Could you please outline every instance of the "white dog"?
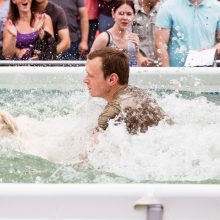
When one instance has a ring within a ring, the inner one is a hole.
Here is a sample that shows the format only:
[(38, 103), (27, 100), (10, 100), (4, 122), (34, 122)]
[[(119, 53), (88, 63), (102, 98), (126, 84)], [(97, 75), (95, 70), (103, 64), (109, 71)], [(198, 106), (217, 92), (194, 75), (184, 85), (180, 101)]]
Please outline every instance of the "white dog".
[(0, 137), (3, 137), (8, 136), (14, 134), (18, 131), (18, 128), (16, 123), (14, 119), (9, 113), (2, 111), (0, 111)]
[(76, 134), (78, 130), (78, 125), (74, 125), (74, 119), (72, 122), (71, 118), (66, 117), (62, 117), (54, 119), (50, 119), (43, 121), (39, 121), (24, 115), (21, 115), (15, 118), (5, 111), (0, 111), (0, 138), (9, 138), (12, 144), (12, 149), (17, 151), (42, 157), (48, 160), (59, 163), (64, 161), (73, 164), (77, 164), (82, 161), (85, 161), (87, 157), (85, 158), (84, 154), (85, 150), (83, 146), (84, 146), (84, 142), (82, 141), (82, 137), (79, 131), (77, 136)]

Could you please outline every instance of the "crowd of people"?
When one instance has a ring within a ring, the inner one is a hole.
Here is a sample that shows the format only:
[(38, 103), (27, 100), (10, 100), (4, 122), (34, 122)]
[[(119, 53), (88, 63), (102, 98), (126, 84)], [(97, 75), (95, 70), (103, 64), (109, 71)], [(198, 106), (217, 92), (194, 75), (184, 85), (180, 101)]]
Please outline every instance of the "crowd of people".
[(189, 50), (202, 50), (212, 48), (216, 48), (217, 54), (220, 53), (220, 2), (216, 0), (100, 0), (0, 0), (0, 59), (19, 60), (85, 60), (88, 53), (107, 47), (111, 47), (119, 49), (125, 52), (128, 56), (130, 66), (147, 66), (180, 67), (184, 65)]

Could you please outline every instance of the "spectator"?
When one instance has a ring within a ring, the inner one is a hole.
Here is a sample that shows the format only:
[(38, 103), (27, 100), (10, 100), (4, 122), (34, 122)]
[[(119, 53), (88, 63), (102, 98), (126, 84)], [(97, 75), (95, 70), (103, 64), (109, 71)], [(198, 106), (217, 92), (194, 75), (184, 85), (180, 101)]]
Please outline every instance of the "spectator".
[(155, 65), (157, 64), (155, 59), (154, 44), (155, 25), (155, 21), (157, 12), (157, 3), (161, 0), (134, 0), (136, 12), (132, 27), (132, 32), (137, 33), (138, 36), (140, 40), (140, 51), (143, 56), (143, 58), (142, 65), (146, 66), (147, 65)]
[(99, 1), (97, 0), (86, 0), (86, 6), (88, 14), (89, 24), (89, 30), (88, 41), (88, 45), (89, 49), (90, 49), (92, 45), (96, 35), (96, 33), (98, 29), (98, 17), (99, 5)]
[[(10, 59), (15, 58), (24, 60), (31, 59), (44, 59), (45, 57), (44, 53), (48, 52), (45, 50), (51, 49), (51, 45), (53, 44), (53, 30), (52, 23), (50, 17), (45, 14), (41, 15), (37, 15), (32, 13), (32, 9), (35, 2), (31, 0), (24, 2), (21, 0), (11, 0), (8, 19), (5, 23), (3, 34), (3, 54), (6, 59)], [(45, 42), (51, 43), (45, 47)], [(53, 58), (53, 54), (49, 52), (48, 54), (51, 54), (51, 59)], [(38, 54), (33, 54), (36, 52)]]
[(113, 10), (115, 0), (100, 0), (99, 9), (99, 31), (100, 33), (105, 31), (111, 28), (114, 24), (114, 20), (112, 16), (112, 8)]
[[(128, 54), (130, 66), (134, 66), (137, 65), (139, 57), (139, 39), (136, 33), (129, 33), (129, 30), (131, 26), (132, 22), (134, 18), (135, 11), (134, 7), (134, 3), (130, 0), (116, 0), (114, 8), (113, 7), (112, 15), (115, 21), (113, 27), (97, 36), (92, 46), (91, 51), (97, 50), (101, 49), (105, 47), (112, 47), (117, 48), (121, 50), (123, 50)], [(134, 58), (133, 55), (134, 54), (136, 62), (136, 64), (133, 63), (132, 59)]]
[(199, 50), (207, 48), (216, 47), (219, 54), (220, 50), (220, 43), (215, 44), (220, 41), (220, 3), (215, 0), (169, 0), (164, 2), (158, 13), (156, 21), (156, 25), (157, 27), (155, 35), (156, 47), (156, 51), (158, 58), (161, 62), (161, 66), (168, 66), (179, 67), (184, 66), (185, 61), (189, 50)]
[(3, 39), (2, 40), (3, 35), (2, 37), (3, 31), (3, 25), (5, 20), (7, 19), (9, 7), (9, 0), (0, 0), (0, 60), (4, 59), (3, 55), (2, 54), (2, 41)]
[(59, 56), (64, 52), (69, 49), (70, 45), (70, 42), (69, 33), (66, 15), (63, 9), (56, 4), (47, 0), (36, 0), (36, 6), (33, 10), (39, 13), (45, 13), (49, 15), (51, 17), (53, 26), (55, 39), (57, 43), (56, 49), (57, 53), (58, 57)]
[[(70, 33), (71, 45), (70, 49), (63, 54), (61, 58), (61, 59), (68, 60), (77, 60), (82, 59), (83, 55), (85, 55), (88, 51), (88, 38), (89, 28), (88, 15), (87, 10), (84, 3), (84, 0), (53, 0), (53, 2), (54, 2), (61, 6), (64, 10), (66, 14), (68, 22), (68, 25)], [(79, 18), (80, 24), (79, 26), (77, 21)]]

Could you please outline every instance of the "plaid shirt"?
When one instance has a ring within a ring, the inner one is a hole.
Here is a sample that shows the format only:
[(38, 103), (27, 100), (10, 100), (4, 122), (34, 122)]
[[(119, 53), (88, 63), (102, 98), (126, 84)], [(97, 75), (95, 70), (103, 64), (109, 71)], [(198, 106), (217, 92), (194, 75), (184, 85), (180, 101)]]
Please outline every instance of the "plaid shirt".
[(155, 6), (147, 15), (144, 11), (143, 8), (141, 8), (137, 0), (135, 3), (136, 14), (133, 23), (132, 28), (132, 32), (137, 33), (138, 36), (140, 40), (140, 49), (143, 55), (149, 57), (154, 58), (154, 40), (155, 22), (157, 11)]

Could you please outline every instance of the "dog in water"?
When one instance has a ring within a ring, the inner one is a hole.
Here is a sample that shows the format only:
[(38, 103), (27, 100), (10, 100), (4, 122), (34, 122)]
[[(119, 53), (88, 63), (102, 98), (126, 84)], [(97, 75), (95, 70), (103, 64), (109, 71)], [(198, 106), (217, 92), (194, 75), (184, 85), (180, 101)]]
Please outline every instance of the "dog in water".
[(4, 137), (15, 134), (18, 130), (18, 127), (15, 121), (12, 116), (8, 113), (3, 111), (0, 111), (0, 137)]
[[(49, 119), (45, 121), (39, 121), (24, 115), (20, 115), (14, 118), (11, 114), (5, 111), (0, 111), (0, 138), (9, 138), (11, 144), (12, 150), (18, 151), (23, 153), (35, 155), (54, 162), (59, 163), (65, 162), (66, 164), (77, 165), (82, 163), (86, 161), (87, 157), (84, 156), (85, 149), (81, 145), (81, 140), (82, 136), (79, 135), (79, 137), (75, 136), (76, 128), (70, 117), (58, 117), (54, 119)], [(60, 127), (55, 125), (60, 125)]]

